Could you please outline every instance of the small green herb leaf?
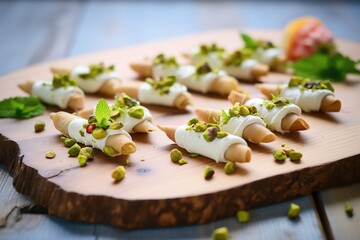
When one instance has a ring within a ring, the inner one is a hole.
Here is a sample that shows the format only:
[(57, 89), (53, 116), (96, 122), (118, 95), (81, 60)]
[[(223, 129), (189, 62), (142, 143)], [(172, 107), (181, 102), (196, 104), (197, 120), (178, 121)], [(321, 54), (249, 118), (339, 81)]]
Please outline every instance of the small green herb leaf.
[(105, 121), (103, 120), (104, 118), (106, 122), (110, 117), (111, 115), (111, 111), (106, 101), (102, 98), (103, 99), (100, 99), (96, 106), (95, 111), (95, 117), (98, 123), (102, 124)]
[(24, 119), (34, 117), (43, 114), (45, 110), (45, 108), (36, 97), (15, 97), (13, 98), (8, 98), (1, 101), (0, 102), (0, 118), (13, 118)]
[(258, 46), (257, 42), (253, 38), (246, 34), (242, 33), (241, 32), (241, 37), (245, 44), (245, 48), (256, 49)]
[(330, 55), (322, 52), (318, 52), (313, 55), (299, 60), (289, 65), (293, 70), (295, 75), (312, 78), (313, 79), (326, 80), (330, 80), (334, 82), (340, 82), (346, 80), (346, 74), (359, 74), (360, 76), (360, 71), (355, 67), (359, 64), (359, 60), (354, 60), (338, 52)]

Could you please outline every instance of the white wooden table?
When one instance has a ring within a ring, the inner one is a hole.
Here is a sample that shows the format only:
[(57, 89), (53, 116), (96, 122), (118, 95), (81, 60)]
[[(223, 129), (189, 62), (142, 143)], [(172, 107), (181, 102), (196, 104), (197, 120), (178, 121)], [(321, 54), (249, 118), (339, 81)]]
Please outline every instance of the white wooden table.
[[(321, 18), (337, 37), (360, 42), (360, 4), (355, 1), (316, 1), (262, 2), (204, 1), (13, 1), (0, 2), (0, 75), (5, 75), (13, 71), (41, 62), (102, 50), (115, 48), (205, 31), (226, 28), (263, 28), (282, 29), (289, 20), (305, 15), (313, 15)], [(227, 226), (234, 239), (360, 239), (360, 184), (317, 192), (310, 195), (273, 205), (251, 210), (251, 222), (244, 224), (239, 224), (234, 217), (203, 225), (171, 228), (128, 231), (101, 224), (90, 224), (68, 221), (46, 214), (46, 210), (34, 205), (30, 199), (16, 192), (12, 186), (12, 178), (5, 170), (5, 166), (0, 164), (0, 239), (176, 239), (209, 239), (213, 230), (218, 227)], [(290, 201), (300, 205), (302, 209), (300, 217), (297, 221), (290, 221), (286, 215)], [(347, 217), (344, 210), (346, 200), (352, 203), (355, 213), (352, 218)]]

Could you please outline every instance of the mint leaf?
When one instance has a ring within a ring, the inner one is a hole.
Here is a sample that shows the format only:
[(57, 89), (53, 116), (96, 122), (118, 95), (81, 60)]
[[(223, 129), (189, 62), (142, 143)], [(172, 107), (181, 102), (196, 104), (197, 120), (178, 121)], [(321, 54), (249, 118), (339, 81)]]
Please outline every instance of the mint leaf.
[(97, 121), (97, 125), (100, 127), (101, 126), (107, 127), (108, 123), (108, 119), (109, 119), (111, 115), (111, 111), (106, 101), (102, 98), (103, 99), (100, 99), (96, 106), (95, 111), (95, 117)]
[(341, 53), (337, 52), (331, 55), (319, 52), (318, 52), (313, 55), (296, 61), (289, 65), (293, 70), (295, 75), (297, 75), (314, 79), (325, 80), (330, 80), (334, 82), (340, 82), (346, 80), (346, 74), (360, 74), (360, 71), (355, 66), (359, 64), (359, 60), (356, 61), (351, 59), (347, 56), (342, 55)]
[(253, 39), (253, 38), (246, 34), (242, 33), (241, 32), (241, 37), (245, 44), (245, 48), (256, 49), (258, 46), (257, 41)]
[(38, 99), (39, 98), (31, 97), (15, 97), (11, 98), (8, 98), (1, 101), (0, 102), (0, 118), (11, 118), (24, 119), (34, 117), (43, 114), (45, 110), (45, 108)]

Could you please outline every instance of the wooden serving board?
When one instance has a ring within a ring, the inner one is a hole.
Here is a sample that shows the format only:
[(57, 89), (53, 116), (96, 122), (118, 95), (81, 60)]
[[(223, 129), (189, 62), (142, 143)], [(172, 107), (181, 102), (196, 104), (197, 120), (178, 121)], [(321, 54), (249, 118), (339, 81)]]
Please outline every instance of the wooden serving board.
[[(96, 150), (95, 159), (84, 168), (80, 168), (76, 158), (67, 157), (67, 149), (60, 140), (60, 134), (53, 126), (48, 114), (60, 109), (53, 107), (48, 107), (45, 115), (27, 120), (0, 119), (1, 145), (0, 161), (8, 165), (9, 172), (14, 175), (14, 186), (20, 192), (31, 196), (35, 203), (48, 208), (49, 213), (71, 220), (107, 223), (126, 228), (158, 227), (205, 223), (233, 215), (240, 209), (249, 209), (262, 205), (274, 203), (329, 187), (353, 183), (360, 180), (360, 107), (360, 80), (350, 79), (344, 83), (335, 84), (335, 94), (343, 103), (341, 113), (315, 113), (302, 115), (311, 126), (308, 131), (282, 135), (278, 133), (278, 140), (270, 144), (248, 145), (253, 149), (251, 162), (239, 166), (233, 175), (227, 176), (223, 170), (224, 164), (217, 164), (213, 161), (204, 157), (190, 158), (184, 150), (184, 157), (189, 163), (182, 166), (170, 162), (169, 154), (171, 149), (177, 147), (160, 131), (147, 134), (133, 134), (133, 138), (138, 147), (138, 152), (128, 157), (130, 165), (126, 167), (126, 178), (117, 184), (111, 178), (111, 172), (117, 165), (125, 165), (126, 157), (109, 158)], [(53, 65), (96, 63), (102, 61), (108, 64), (114, 64), (125, 82), (136, 81), (136, 76), (128, 66), (128, 62), (140, 60), (147, 56), (151, 57), (161, 52), (178, 56), (201, 43), (215, 42), (230, 49), (240, 46), (239, 30), (226, 30), (205, 33), (120, 49), (85, 55), (36, 65), (13, 73), (1, 78), (0, 98), (25, 95), (16, 85), (28, 79), (42, 80), (51, 78), (49, 67)], [(163, 107), (148, 106), (154, 117), (154, 124), (184, 124), (193, 116), (193, 106), (186, 111), (180, 111)], [(271, 153), (283, 143), (303, 153), (303, 159), (297, 164), (288, 160), (281, 164), (274, 161)], [(194, 94), (194, 107), (226, 108), (231, 106), (227, 100), (211, 95)], [(360, 59), (360, 45), (346, 41), (337, 41), (342, 52), (356, 58)], [(262, 31), (248, 30), (256, 37), (261, 37), (279, 43), (282, 34), (278, 31)], [(261, 81), (278, 83), (290, 79), (287, 75), (272, 73)], [(215, 169), (215, 176), (209, 181), (204, 180), (203, 171), (207, 164)], [(241, 87), (255, 97), (261, 97), (252, 84), (240, 83)], [(40, 133), (34, 133), (34, 123), (38, 120), (45, 120), (46, 130)], [(86, 108), (93, 107), (99, 99), (98, 95), (86, 96)], [(54, 159), (46, 159), (44, 153), (52, 148), (57, 154)]]

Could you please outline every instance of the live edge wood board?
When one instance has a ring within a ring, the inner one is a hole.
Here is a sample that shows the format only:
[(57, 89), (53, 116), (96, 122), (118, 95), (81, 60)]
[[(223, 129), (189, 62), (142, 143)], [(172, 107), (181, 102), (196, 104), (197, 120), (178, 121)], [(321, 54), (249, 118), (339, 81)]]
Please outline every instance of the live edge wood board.
[[(223, 170), (224, 166), (204, 157), (190, 158), (184, 150), (184, 157), (189, 163), (182, 166), (170, 162), (169, 154), (171, 149), (177, 147), (160, 130), (149, 134), (133, 134), (133, 138), (138, 147), (138, 151), (129, 157), (130, 166), (125, 166), (125, 157), (111, 159), (96, 150), (95, 159), (84, 168), (80, 168), (76, 159), (67, 156), (67, 149), (60, 140), (60, 134), (53, 126), (48, 114), (60, 109), (48, 107), (45, 115), (27, 120), (0, 119), (1, 140), (0, 145), (1, 154), (0, 161), (7, 165), (10, 173), (14, 176), (14, 186), (19, 192), (31, 196), (35, 203), (48, 208), (49, 213), (71, 220), (112, 224), (121, 227), (131, 229), (137, 228), (175, 226), (189, 224), (201, 224), (234, 215), (239, 209), (249, 209), (259, 206), (278, 202), (328, 187), (349, 184), (360, 180), (360, 80), (350, 78), (345, 83), (335, 84), (335, 94), (343, 103), (341, 113), (314, 113), (302, 115), (311, 126), (308, 131), (282, 135), (278, 133), (278, 139), (271, 144), (250, 145), (253, 151), (251, 163), (239, 165), (234, 175), (227, 176)], [(0, 98), (25, 95), (21, 90), (17, 88), (17, 84), (28, 79), (38, 80), (51, 78), (49, 67), (53, 65), (83, 64), (103, 62), (115, 65), (124, 82), (137, 81), (135, 73), (129, 68), (128, 62), (140, 60), (147, 56), (151, 57), (161, 52), (178, 56), (201, 43), (215, 42), (230, 49), (240, 46), (239, 30), (229, 30), (210, 32), (152, 43), (85, 55), (41, 64), (17, 71), (1, 78)], [(186, 111), (179, 111), (161, 107), (148, 106), (154, 117), (154, 124), (183, 124), (193, 116), (193, 106)], [(283, 143), (303, 153), (301, 162), (295, 163), (288, 160), (281, 164), (275, 162), (271, 153)], [(209, 95), (194, 94), (194, 106), (202, 107), (225, 108), (230, 106), (228, 100)], [(339, 40), (337, 44), (342, 52), (358, 59), (360, 58), (360, 45), (346, 41)], [(247, 30), (250, 34), (280, 43), (282, 37), (280, 31), (258, 30)], [(118, 165), (124, 165), (127, 170), (125, 180), (115, 184), (110, 175), (111, 171)], [(260, 80), (264, 82), (279, 82), (288, 80), (288, 75), (272, 73)], [(211, 165), (215, 171), (214, 178), (207, 182), (202, 175), (205, 165)], [(45, 120), (46, 130), (35, 135), (33, 127), (36, 120)], [(261, 97), (252, 84), (240, 83), (241, 88), (249, 92), (254, 97)], [(93, 107), (101, 96), (95, 95), (86, 96), (86, 107)], [(44, 153), (52, 148), (58, 154), (51, 160), (45, 158)]]

